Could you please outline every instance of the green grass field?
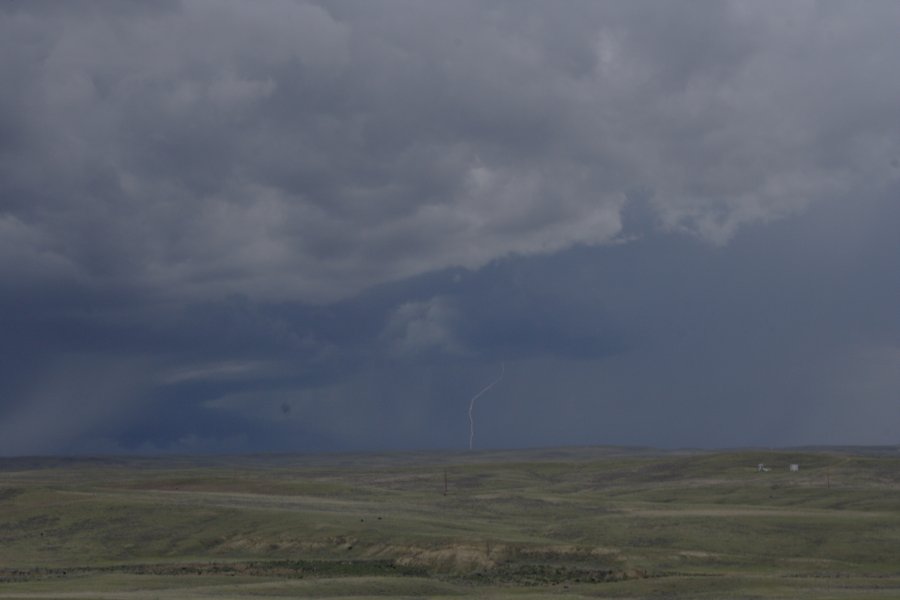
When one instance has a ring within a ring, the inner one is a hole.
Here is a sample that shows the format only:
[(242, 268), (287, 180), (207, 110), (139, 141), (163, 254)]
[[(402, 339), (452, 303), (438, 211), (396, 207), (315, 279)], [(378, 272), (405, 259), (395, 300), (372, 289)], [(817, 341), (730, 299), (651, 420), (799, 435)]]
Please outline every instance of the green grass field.
[[(0, 459), (0, 598), (455, 598), (814, 598), (819, 599), (900, 598), (900, 452), (896, 448), (789, 451), (658, 452), (611, 447), (487, 453), (151, 459)], [(788, 472), (789, 463), (799, 463), (800, 472)], [(757, 473), (760, 461), (772, 471)]]

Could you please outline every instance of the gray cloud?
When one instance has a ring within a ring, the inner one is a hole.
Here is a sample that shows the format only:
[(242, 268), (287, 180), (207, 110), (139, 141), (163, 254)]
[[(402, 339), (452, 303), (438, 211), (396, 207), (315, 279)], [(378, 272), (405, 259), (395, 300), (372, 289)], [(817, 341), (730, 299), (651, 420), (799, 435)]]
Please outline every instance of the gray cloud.
[(424, 302), (407, 302), (396, 308), (390, 316), (381, 337), (391, 355), (397, 357), (427, 358), (432, 352), (438, 352), (456, 354), (465, 351), (457, 337), (459, 315), (454, 306), (444, 298), (438, 296)]
[(660, 224), (722, 244), (743, 224), (782, 218), (826, 197), (879, 187), (896, 175), (897, 81), (890, 74), (898, 43), (891, 29), (898, 8), (890, 3), (871, 3), (864, 12), (837, 4), (777, 3), (736, 4), (574, 3), (561, 11), (543, 4), (292, 3), (195, 2), (142, 7), (24, 5), (3, 11), (3, 129), (6, 149), (0, 161), (4, 201), (0, 231), (5, 273), (139, 287), (162, 298), (199, 299), (237, 292), (264, 298), (330, 300), (373, 285), (448, 266), (479, 267), (500, 256), (554, 252), (576, 244), (610, 243), (620, 233), (622, 208), (631, 189), (648, 189)]
[[(670, 444), (808, 440), (825, 433), (851, 396), (867, 396), (869, 411), (846, 416), (858, 437), (891, 406), (898, 339), (890, 294), (898, 292), (893, 203), (900, 177), (900, 80), (893, 75), (900, 42), (894, 31), (900, 9), (895, 3), (767, 2), (569, 2), (562, 7), (539, 2), (196, 2), (7, 3), (0, 6), (0, 391), (6, 453), (102, 449), (156, 450), (374, 447), (387, 435), (398, 445), (452, 445), (466, 437), (455, 406), (506, 360), (511, 371), (479, 425), (496, 444), (610, 441)], [(671, 427), (689, 409), (694, 423)]]

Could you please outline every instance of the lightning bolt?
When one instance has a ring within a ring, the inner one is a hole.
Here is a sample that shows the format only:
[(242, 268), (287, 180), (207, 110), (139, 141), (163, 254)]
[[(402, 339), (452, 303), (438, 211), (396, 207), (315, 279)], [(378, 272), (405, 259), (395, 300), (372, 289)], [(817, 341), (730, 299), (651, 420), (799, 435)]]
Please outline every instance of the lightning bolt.
[(501, 371), (499, 377), (485, 387), (472, 397), (469, 404), (468, 415), (470, 429), (469, 442), (469, 450), (473, 449), (474, 436), (475, 432), (474, 419), (473, 412), (476, 400), (481, 396), (487, 392), (503, 379), (505, 371), (505, 363), (501, 363)]

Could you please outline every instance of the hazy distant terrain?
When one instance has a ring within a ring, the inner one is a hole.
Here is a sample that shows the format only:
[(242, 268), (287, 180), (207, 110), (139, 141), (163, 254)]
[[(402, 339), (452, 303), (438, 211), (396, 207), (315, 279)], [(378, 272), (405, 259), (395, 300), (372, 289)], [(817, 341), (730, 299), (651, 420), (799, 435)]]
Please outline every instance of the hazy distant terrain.
[[(896, 598), (900, 591), (900, 450), (891, 447), (665, 453), (639, 449), (597, 448), (419, 455), (126, 459), (3, 459), (0, 467), (0, 598), (227, 598), (276, 597), (433, 598), (468, 596), (484, 598)], [(757, 473), (757, 463), (764, 463), (772, 470)]]

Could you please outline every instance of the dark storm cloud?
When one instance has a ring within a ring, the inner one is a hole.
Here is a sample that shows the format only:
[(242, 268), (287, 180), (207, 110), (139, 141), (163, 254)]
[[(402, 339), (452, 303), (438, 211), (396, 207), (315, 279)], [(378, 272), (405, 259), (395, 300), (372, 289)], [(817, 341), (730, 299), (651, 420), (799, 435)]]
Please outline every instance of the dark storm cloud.
[(603, 243), (617, 236), (625, 195), (634, 188), (650, 189), (661, 222), (723, 244), (742, 223), (769, 220), (798, 211), (817, 198), (883, 182), (896, 155), (897, 79), (888, 76), (898, 47), (890, 25), (897, 9), (893, 4), (870, 4), (865, 12), (830, 4), (624, 3), (572, 4), (562, 11), (543, 4), (417, 3), (251, 3), (198, 1), (143, 8), (137, 5), (16, 6), (3, 13), (3, 203), (4, 271), (26, 268), (31, 277), (88, 279), (91, 283), (140, 285), (156, 295), (197, 298), (237, 292), (273, 298), (329, 299), (377, 283), (448, 266), (478, 267), (504, 254), (550, 252), (578, 243)]
[(895, 414), (900, 327), (895, 306), (900, 290), (900, 242), (892, 230), (899, 211), (894, 194), (857, 203), (827, 202), (808, 215), (745, 231), (726, 247), (712, 249), (679, 236), (659, 236), (613, 247), (576, 249), (546, 257), (504, 261), (475, 272), (449, 272), (382, 288), (376, 295), (332, 308), (339, 316), (368, 307), (372, 323), (358, 364), (335, 377), (305, 386), (222, 394), (213, 405), (252, 417), (265, 407), (274, 420), (283, 401), (346, 447), (436, 446), (466, 447), (466, 401), (496, 376), (502, 361), (507, 363), (505, 380), (479, 403), (479, 447), (571, 443), (633, 443), (663, 445), (720, 445), (888, 442), (896, 440)]
[[(621, 397), (663, 398), (665, 389), (639, 373), (659, 368), (673, 395), (669, 406), (702, 406), (731, 372), (750, 378), (739, 358), (719, 377), (707, 367), (731, 356), (761, 357), (774, 339), (799, 352), (838, 330), (846, 364), (889, 364), (897, 343), (891, 327), (871, 328), (868, 315), (892, 318), (880, 298), (896, 265), (890, 236), (860, 211), (894, 214), (888, 198), (900, 175), (900, 80), (892, 76), (900, 50), (895, 3), (570, 2), (561, 7), (537, 2), (194, 2), (5, 3), (0, 10), (0, 300), (3, 453), (81, 448), (173, 449), (259, 449), (294, 435), (311, 441), (283, 447), (379, 445), (367, 424), (379, 423), (403, 445), (451, 443), (456, 433), (435, 434), (470, 380), (490, 379), (501, 360), (530, 365), (511, 386), (530, 408), (516, 414), (551, 422), (537, 397), (565, 392), (575, 409), (591, 414), (585, 390), (604, 385)], [(868, 374), (882, 398), (893, 382), (886, 366)], [(509, 442), (555, 441), (522, 424)], [(795, 381), (775, 364), (762, 381)], [(836, 295), (827, 283), (836, 271), (849, 281)]]

